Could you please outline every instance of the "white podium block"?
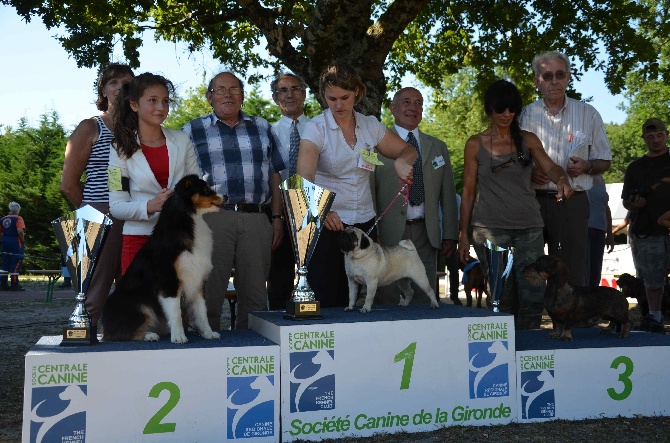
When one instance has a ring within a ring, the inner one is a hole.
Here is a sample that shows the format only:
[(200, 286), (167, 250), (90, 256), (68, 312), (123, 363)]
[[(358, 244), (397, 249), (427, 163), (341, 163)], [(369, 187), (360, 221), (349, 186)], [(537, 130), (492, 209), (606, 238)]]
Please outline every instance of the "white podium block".
[(599, 335), (600, 328), (576, 329), (573, 333), (574, 342), (564, 342), (546, 337), (548, 330), (517, 331), (517, 391), (518, 421), (522, 423), (555, 419), (578, 420), (592, 418), (644, 415), (670, 415), (670, 404), (665, 400), (670, 393), (670, 388), (663, 381), (670, 362), (670, 337), (661, 335), (642, 332), (631, 332), (628, 338), (619, 338), (614, 335)]
[(279, 346), (251, 331), (223, 332), (221, 340), (205, 340), (189, 332), (189, 344), (172, 344), (167, 337), (158, 342), (103, 343), (94, 346), (60, 347), (61, 336), (44, 337), (26, 354), (23, 426), (23, 443), (67, 442), (199, 442), (238, 440), (247, 442), (279, 442)]
[(514, 353), (515, 346), (512, 316), (475, 309), (441, 305), (440, 309), (431, 310), (428, 305), (419, 304), (404, 308), (393, 306), (373, 309), (372, 313), (346, 312), (340, 308), (322, 309), (323, 320), (285, 321), (282, 312), (257, 312), (250, 315), (249, 323), (251, 328), (280, 345), (281, 365), (282, 441), (286, 442), (298, 439), (315, 440), (348, 436), (369, 436), (376, 433), (412, 432), (427, 431), (446, 426), (502, 424), (511, 422), (516, 417)]

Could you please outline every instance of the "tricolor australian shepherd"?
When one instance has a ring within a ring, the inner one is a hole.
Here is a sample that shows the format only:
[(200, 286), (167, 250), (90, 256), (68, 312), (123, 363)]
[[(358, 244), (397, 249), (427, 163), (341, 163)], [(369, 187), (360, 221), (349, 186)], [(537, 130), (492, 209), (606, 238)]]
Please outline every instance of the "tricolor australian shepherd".
[(145, 245), (141, 248), (105, 304), (101, 318), (104, 341), (146, 340), (153, 341), (159, 340), (159, 334), (170, 332), (172, 343), (187, 343), (182, 321), (181, 310), (182, 301), (187, 310), (190, 323), (206, 339), (220, 338), (219, 333), (212, 331), (207, 319), (203, 290), (204, 284), (212, 269), (212, 232), (203, 219), (205, 213), (219, 211), (224, 199), (216, 194), (205, 182), (195, 175), (190, 175), (181, 179), (176, 185), (174, 194), (166, 200), (152, 234)]

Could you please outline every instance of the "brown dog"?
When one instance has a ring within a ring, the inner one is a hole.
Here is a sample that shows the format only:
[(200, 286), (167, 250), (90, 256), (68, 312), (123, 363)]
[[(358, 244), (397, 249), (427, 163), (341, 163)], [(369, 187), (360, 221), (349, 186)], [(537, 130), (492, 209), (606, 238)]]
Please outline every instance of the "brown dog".
[(476, 292), (477, 307), (482, 308), (482, 295), (486, 292), (488, 304), (489, 296), (486, 277), (479, 262), (475, 258), (470, 258), (465, 266), (461, 263), (459, 263), (459, 267), (464, 274), (464, 290), (466, 297), (466, 306), (471, 307), (473, 302), (472, 297), (473, 288)]
[(616, 325), (619, 337), (627, 337), (631, 326), (628, 316), (628, 302), (622, 293), (612, 288), (599, 286), (573, 287), (568, 284), (569, 272), (564, 262), (557, 257), (546, 255), (539, 258), (525, 269), (524, 274), (533, 285), (540, 285), (543, 279), (547, 281), (544, 304), (546, 309), (553, 322), (553, 330), (547, 337), (568, 341), (572, 341), (572, 330), (575, 324), (599, 317), (610, 320), (609, 325), (601, 330), (602, 334), (610, 333)]
[[(621, 290), (625, 297), (637, 299), (637, 305), (640, 310), (642, 318), (646, 317), (649, 312), (649, 306), (646, 294), (646, 290), (643, 281), (627, 273), (623, 273), (617, 280), (617, 285)], [(670, 318), (670, 286), (666, 285), (664, 289), (664, 293), (662, 299), (662, 313), (665, 318)]]

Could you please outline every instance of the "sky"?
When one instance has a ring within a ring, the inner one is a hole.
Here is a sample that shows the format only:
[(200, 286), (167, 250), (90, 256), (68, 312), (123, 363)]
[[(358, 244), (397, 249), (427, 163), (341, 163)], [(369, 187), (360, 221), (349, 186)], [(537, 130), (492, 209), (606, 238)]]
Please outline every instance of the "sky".
[[(0, 5), (0, 59), (3, 67), (0, 71), (0, 84), (4, 85), (0, 93), (0, 125), (16, 127), (21, 118), (26, 117), (30, 126), (36, 124), (42, 114), (57, 110), (60, 122), (68, 130), (73, 129), (82, 120), (99, 113), (94, 104), (96, 96), (93, 87), (98, 70), (89, 68), (78, 68), (75, 62), (53, 37), (58, 34), (57, 30), (47, 30), (39, 18), (35, 18), (29, 23), (23, 22), (14, 9), (5, 5)], [(212, 59), (211, 55), (203, 52), (189, 54), (184, 45), (177, 45), (166, 42), (157, 43), (147, 38), (140, 49), (140, 68), (134, 71), (139, 73), (148, 71), (162, 74), (175, 84), (178, 94), (202, 83), (203, 72), (207, 80), (222, 69), (220, 64)], [(613, 96), (606, 88), (602, 73), (588, 71), (575, 86), (585, 97), (593, 96), (592, 104), (601, 114), (605, 123), (623, 123), (626, 114), (616, 107), (625, 100), (621, 95)], [(263, 84), (260, 91), (270, 99), (269, 84)]]

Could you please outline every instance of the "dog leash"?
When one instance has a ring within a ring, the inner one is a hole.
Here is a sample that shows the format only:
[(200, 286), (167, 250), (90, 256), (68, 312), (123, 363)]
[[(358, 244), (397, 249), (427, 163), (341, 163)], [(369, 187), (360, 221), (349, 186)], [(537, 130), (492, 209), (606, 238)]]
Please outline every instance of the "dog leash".
[(370, 229), (366, 233), (368, 236), (381, 220), (393, 204), (398, 198), (401, 195), (405, 192), (405, 197), (403, 205), (407, 204), (409, 196), (409, 189), (407, 184), (404, 184), (393, 199), (387, 207), (377, 219)]

